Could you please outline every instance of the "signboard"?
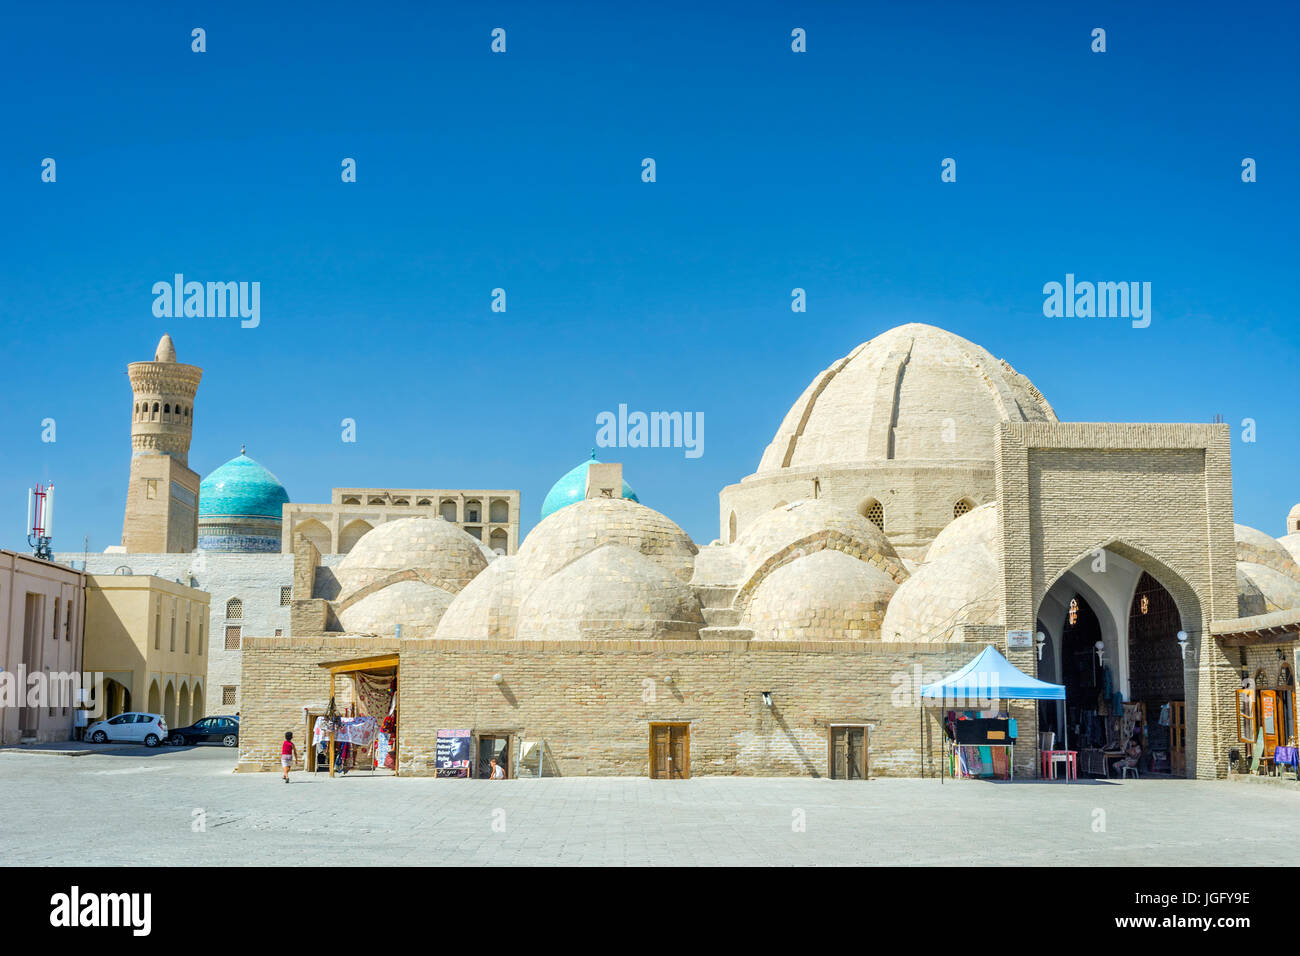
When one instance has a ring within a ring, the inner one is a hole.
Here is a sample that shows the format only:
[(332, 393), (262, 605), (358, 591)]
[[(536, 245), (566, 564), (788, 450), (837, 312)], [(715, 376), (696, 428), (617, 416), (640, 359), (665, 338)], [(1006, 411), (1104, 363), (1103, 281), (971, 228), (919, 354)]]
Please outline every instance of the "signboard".
[(1033, 633), (1030, 631), (1006, 631), (1008, 649), (1023, 649), (1033, 647)]
[(466, 778), (470, 777), (472, 732), (468, 729), (437, 730), (434, 764), (436, 778)]

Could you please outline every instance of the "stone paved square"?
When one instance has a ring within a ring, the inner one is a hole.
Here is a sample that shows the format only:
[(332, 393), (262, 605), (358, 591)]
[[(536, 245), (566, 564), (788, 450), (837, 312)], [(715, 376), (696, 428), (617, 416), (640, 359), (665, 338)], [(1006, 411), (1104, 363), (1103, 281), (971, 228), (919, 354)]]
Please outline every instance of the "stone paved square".
[[(0, 787), (10, 796), (0, 836), (0, 863), (7, 865), (591, 865), (968, 865), (1268, 865), (1294, 862), (1278, 832), (1300, 812), (1300, 787), (1186, 780), (1015, 784), (902, 779), (841, 782), (819, 779), (700, 777), (682, 782), (631, 778), (566, 778), (491, 782), (351, 775), (333, 780), (296, 772), (287, 787), (276, 773), (234, 774), (235, 753), (217, 746), (182, 750), (127, 747), (78, 757), (0, 751)], [(201, 811), (205, 827), (195, 832), (196, 811)], [(807, 828), (793, 829), (800, 811)], [(1104, 812), (1105, 832), (1093, 831)]]

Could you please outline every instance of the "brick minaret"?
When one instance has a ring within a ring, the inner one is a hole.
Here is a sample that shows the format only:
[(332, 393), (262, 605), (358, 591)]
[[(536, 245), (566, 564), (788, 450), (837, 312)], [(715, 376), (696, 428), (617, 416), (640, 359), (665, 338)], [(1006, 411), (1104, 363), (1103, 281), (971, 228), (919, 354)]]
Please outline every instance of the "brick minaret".
[(196, 549), (199, 476), (187, 466), (194, 414), (193, 404), (203, 369), (178, 363), (172, 339), (165, 333), (159, 342), (153, 361), (131, 363), (127, 368), (133, 392), (132, 435), (132, 455), (122, 542), (127, 553), (185, 553)]

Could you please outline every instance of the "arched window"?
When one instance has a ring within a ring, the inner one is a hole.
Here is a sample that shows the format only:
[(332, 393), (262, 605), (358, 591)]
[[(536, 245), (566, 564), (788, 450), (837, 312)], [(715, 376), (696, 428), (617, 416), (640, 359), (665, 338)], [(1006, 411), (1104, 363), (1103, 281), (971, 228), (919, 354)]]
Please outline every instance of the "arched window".
[(737, 519), (734, 511), (730, 513), (728, 525), (728, 543), (735, 543), (737, 532)]
[(242, 620), (242, 613), (243, 609), (241, 600), (237, 598), (231, 598), (226, 605), (226, 618), (229, 620)]
[(958, 518), (971, 511), (975, 506), (973, 501), (969, 498), (963, 498), (955, 503), (953, 510), (953, 517)]
[(885, 531), (885, 516), (883, 506), (878, 500), (871, 499), (861, 508), (861, 514), (878, 527), (881, 531)]
[(158, 419), (160, 411), (160, 405), (157, 401), (153, 404), (152, 415), (152, 419), (156, 421)]

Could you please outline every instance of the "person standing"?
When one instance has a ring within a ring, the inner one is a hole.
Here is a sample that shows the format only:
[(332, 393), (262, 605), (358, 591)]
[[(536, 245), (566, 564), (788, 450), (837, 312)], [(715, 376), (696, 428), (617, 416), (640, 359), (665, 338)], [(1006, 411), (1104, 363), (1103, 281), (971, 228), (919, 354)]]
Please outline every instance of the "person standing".
[(294, 761), (298, 759), (298, 751), (296, 746), (293, 742), (293, 732), (286, 732), (282, 746), (281, 760), (283, 773), (283, 779), (286, 784), (289, 782), (289, 772)]

